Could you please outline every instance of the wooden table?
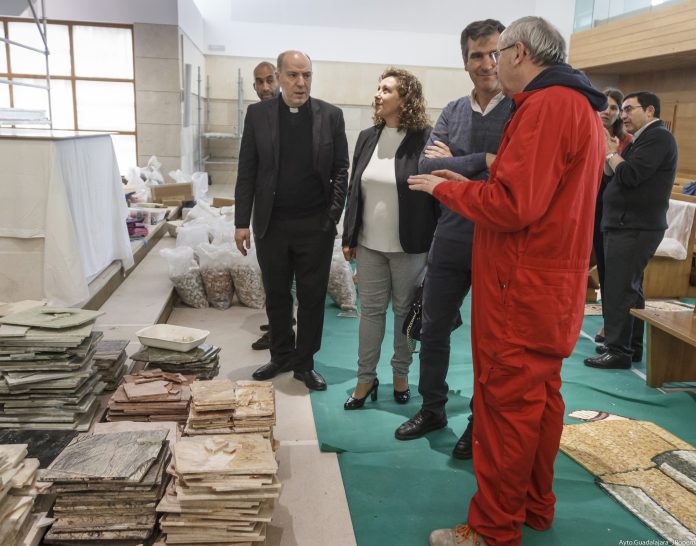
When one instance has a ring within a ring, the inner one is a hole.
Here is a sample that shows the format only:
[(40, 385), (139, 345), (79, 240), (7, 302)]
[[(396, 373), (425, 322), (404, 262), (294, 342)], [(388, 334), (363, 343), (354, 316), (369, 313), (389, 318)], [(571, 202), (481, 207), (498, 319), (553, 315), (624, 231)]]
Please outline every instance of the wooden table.
[(661, 387), (664, 382), (696, 382), (696, 313), (689, 311), (663, 311), (647, 309), (632, 309), (630, 314), (645, 321), (647, 329), (647, 376), (646, 380), (648, 385), (652, 387)]

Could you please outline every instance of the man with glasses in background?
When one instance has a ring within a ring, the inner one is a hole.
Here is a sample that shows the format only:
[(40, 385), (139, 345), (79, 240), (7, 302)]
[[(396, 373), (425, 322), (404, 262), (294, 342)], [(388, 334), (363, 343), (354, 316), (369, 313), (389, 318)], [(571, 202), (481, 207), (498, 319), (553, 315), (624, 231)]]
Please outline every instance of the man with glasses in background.
[(635, 328), (643, 331), (643, 322), (630, 316), (630, 308), (645, 308), (642, 286), (644, 270), (657, 249), (667, 228), (666, 214), (677, 167), (677, 147), (675, 139), (660, 119), (660, 100), (655, 94), (645, 91), (627, 94), (622, 105), (621, 118), (628, 133), (633, 134), (633, 140), (622, 153), (618, 153), (619, 140), (606, 133), (606, 157), (608, 166), (614, 173), (604, 193), (601, 227), (604, 239), (605, 267), (605, 284), (602, 288), (603, 309), (605, 329), (605, 344), (596, 347), (601, 356), (585, 359), (586, 366), (603, 369), (630, 369), (634, 350), (631, 342)]
[(429, 538), (432, 546), (476, 545), (513, 546), (521, 544), (521, 525), (542, 531), (550, 527), (554, 518), (553, 467), (563, 428), (564, 403), (560, 393), (562, 360), (573, 351), (582, 323), (594, 219), (594, 207), (605, 156), (602, 124), (597, 113), (607, 108), (607, 99), (585, 76), (565, 63), (565, 42), (558, 30), (540, 17), (526, 17), (513, 22), (499, 37), (498, 74), (504, 93), (514, 101), (514, 112), (503, 133), (502, 141), (486, 183), (469, 180), (450, 171), (437, 171), (432, 175), (415, 175), (408, 180), (414, 190), (428, 192), (449, 207), (476, 222), (473, 245), (472, 328), (474, 395), (473, 461), (478, 488), (470, 503), (467, 524), (434, 531)]
[[(400, 440), (418, 439), (430, 431), (445, 427), (447, 423), (445, 408), (448, 390), (446, 379), (450, 354), (450, 335), (457, 319), (459, 309), (471, 286), (471, 259), (474, 223), (443, 205), (428, 258), (427, 271), (424, 281), (420, 357), (419, 391), (423, 398), (421, 409), (395, 431), (395, 437)], [(496, 50), (500, 34), (505, 28), (500, 21), (489, 19), (471, 23), (462, 31), (460, 42), (464, 66), (474, 85), (471, 95), (452, 101), (443, 109), (419, 161), (419, 172), (428, 173), (440, 169), (448, 169), (464, 176), (476, 179), (486, 178), (498, 148), (505, 123), (510, 115), (511, 100), (503, 95), (497, 73)], [(472, 456), (473, 410), (467, 427), (452, 451), (453, 458), (468, 459)]]

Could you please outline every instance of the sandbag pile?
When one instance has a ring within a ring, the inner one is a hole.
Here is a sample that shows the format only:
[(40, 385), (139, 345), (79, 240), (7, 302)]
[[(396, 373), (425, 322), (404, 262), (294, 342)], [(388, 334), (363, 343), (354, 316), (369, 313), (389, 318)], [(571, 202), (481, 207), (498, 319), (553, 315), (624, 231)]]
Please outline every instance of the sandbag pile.
[(96, 397), (105, 387), (93, 362), (96, 348), (103, 334), (94, 330), (94, 322), (101, 313), (85, 310), (39, 307), (0, 318), (0, 424), (0, 428), (47, 429), (73, 429), (84, 431), (88, 429), (99, 407)]
[(144, 346), (130, 358), (135, 361), (143, 362), (146, 369), (154, 368), (167, 372), (193, 376), (198, 379), (211, 379), (217, 376), (219, 372), (219, 357), (220, 347), (209, 344), (203, 344), (187, 352), (183, 352)]
[(159, 545), (219, 543), (229, 545), (261, 542), (265, 540), (267, 523), (271, 521), (275, 499), (279, 498), (281, 485), (276, 475), (278, 468), (270, 440), (258, 434), (231, 434), (184, 437), (173, 446), (172, 466), (168, 470), (175, 478), (168, 488), (164, 497), (157, 507), (158, 512), (164, 513), (159, 526), (166, 535)]
[(185, 423), (188, 417), (191, 394), (190, 385), (193, 381), (193, 377), (175, 373), (168, 373), (160, 370), (151, 369), (124, 376), (124, 381), (117, 389), (108, 402), (107, 421), (168, 421)]
[(41, 480), (53, 483), (52, 489), (57, 495), (53, 510), (56, 520), (44, 539), (44, 543), (66, 545), (133, 546), (144, 543), (153, 535), (156, 524), (156, 505), (164, 494), (166, 482), (165, 470), (170, 458), (166, 429), (105, 434), (82, 434), (66, 447), (48, 468), (40, 472)]
[(127, 366), (126, 362), (127, 358), (126, 348), (129, 342), (128, 340), (101, 340), (97, 346), (94, 358), (95, 366), (98, 371), (101, 379), (105, 384), (105, 391), (112, 391), (117, 388), (127, 370)]

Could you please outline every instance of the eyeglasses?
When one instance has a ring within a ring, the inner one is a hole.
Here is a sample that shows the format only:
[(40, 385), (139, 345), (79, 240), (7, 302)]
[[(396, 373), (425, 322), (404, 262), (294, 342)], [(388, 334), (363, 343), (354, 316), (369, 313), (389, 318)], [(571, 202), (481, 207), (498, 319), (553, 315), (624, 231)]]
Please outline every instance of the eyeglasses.
[(621, 111), (626, 114), (630, 114), (634, 109), (643, 108), (642, 106), (636, 106), (628, 105), (621, 108)]
[(496, 50), (490, 53), (490, 54), (492, 58), (495, 62), (499, 62), (498, 61), (502, 52), (515, 46), (516, 44), (514, 43), (510, 45), (501, 49)]

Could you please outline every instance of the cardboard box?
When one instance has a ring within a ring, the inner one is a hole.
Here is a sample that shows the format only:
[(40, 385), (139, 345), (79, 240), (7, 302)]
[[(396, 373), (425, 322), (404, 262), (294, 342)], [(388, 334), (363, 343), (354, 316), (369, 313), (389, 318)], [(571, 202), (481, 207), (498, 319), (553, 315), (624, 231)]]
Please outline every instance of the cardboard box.
[(188, 182), (189, 183), (177, 183), (156, 185), (151, 187), (152, 201), (158, 203), (162, 203), (166, 200), (170, 205), (172, 201), (180, 202), (193, 200), (193, 190), (192, 183)]
[(212, 207), (219, 208), (230, 206), (232, 206), (235, 204), (235, 200), (230, 198), (228, 198), (214, 197), (212, 203)]

